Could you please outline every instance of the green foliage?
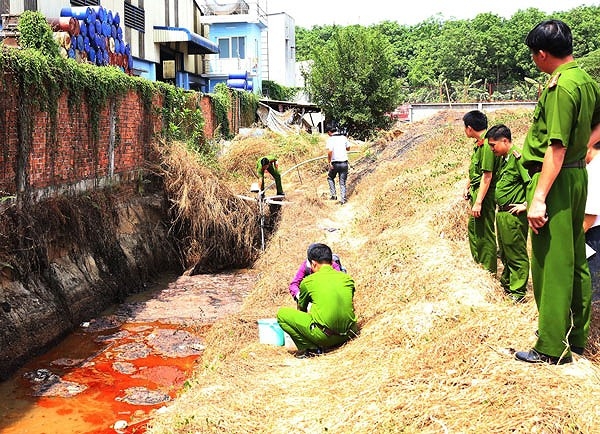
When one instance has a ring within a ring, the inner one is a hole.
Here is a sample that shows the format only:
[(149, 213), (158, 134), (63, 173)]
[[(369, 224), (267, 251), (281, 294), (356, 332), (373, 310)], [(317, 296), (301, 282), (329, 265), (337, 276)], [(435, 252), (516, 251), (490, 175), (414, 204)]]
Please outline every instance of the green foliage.
[(347, 127), (350, 134), (356, 137), (364, 138), (372, 130), (378, 127), (387, 127), (389, 121), (384, 114), (395, 108), (399, 101), (400, 81), (394, 76), (393, 48), (386, 37), (377, 31), (359, 26), (351, 26), (343, 28), (337, 28), (330, 39), (319, 49), (315, 51), (314, 63), (308, 78), (308, 89), (313, 101), (321, 107), (328, 119), (336, 121), (341, 125)]
[(262, 89), (263, 95), (271, 99), (279, 101), (292, 101), (298, 92), (298, 89), (284, 86), (277, 83), (273, 81), (267, 80), (263, 80), (262, 85)]
[(240, 107), (242, 126), (250, 126), (255, 123), (259, 99), (258, 95), (254, 94), (253, 92), (237, 91), (237, 94), (240, 99)]
[[(409, 26), (386, 20), (368, 28), (386, 37), (391, 45), (393, 54), (388, 60), (395, 76), (403, 81), (403, 86), (398, 102), (447, 102), (449, 96), (452, 101), (477, 100), (503, 100), (523, 97), (529, 100), (529, 95), (536, 93), (523, 78), (528, 77), (538, 82), (546, 79), (532, 61), (524, 40), (529, 31), (542, 20), (552, 17), (564, 20), (572, 28), (575, 58), (584, 58), (600, 48), (600, 5), (594, 6), (580, 6), (568, 11), (558, 12), (549, 15), (535, 8), (520, 9), (511, 18), (506, 19), (491, 13), (482, 13), (469, 20), (445, 20), (439, 15), (433, 16), (418, 24)], [(296, 28), (297, 60), (316, 60), (322, 58), (325, 49), (343, 28), (334, 26), (315, 26), (311, 30)], [(345, 66), (350, 70), (362, 69), (364, 65), (358, 55)], [(587, 69), (594, 70), (589, 63)]]
[(585, 57), (579, 60), (581, 67), (589, 73), (596, 81), (600, 82), (600, 49), (590, 53)]
[(54, 57), (59, 55), (59, 47), (53, 39), (53, 33), (51, 28), (43, 14), (39, 12), (28, 11), (24, 11), (20, 16), (17, 28), (19, 32), (19, 43), (22, 48), (31, 48), (39, 50), (43, 54), (50, 57)]
[(213, 102), (214, 110), (217, 123), (217, 127), (215, 130), (219, 132), (221, 136), (227, 139), (231, 138), (232, 134), (231, 135), (230, 125), (228, 117), (228, 111), (231, 106), (231, 90), (223, 83), (219, 83), (214, 87)]

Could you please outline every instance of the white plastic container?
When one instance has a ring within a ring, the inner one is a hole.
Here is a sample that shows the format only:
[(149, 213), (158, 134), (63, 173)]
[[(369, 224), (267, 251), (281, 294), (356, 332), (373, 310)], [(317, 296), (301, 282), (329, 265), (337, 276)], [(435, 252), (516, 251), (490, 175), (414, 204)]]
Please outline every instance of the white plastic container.
[(276, 318), (267, 318), (263, 319), (258, 319), (258, 326), (259, 342), (261, 343), (274, 345), (279, 346), (283, 346), (285, 343), (284, 332), (281, 328), (277, 322)]

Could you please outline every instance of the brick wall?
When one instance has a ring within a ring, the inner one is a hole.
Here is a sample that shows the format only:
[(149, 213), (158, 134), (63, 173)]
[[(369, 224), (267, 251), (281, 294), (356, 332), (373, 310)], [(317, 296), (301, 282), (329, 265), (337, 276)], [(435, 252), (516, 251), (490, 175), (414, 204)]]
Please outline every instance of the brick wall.
[[(159, 109), (162, 105), (161, 95), (155, 95), (151, 109), (146, 109), (140, 96), (131, 91), (109, 107), (90, 108), (99, 111), (98, 133), (95, 141), (89, 114), (90, 110), (85, 102), (74, 103), (66, 91), (59, 99), (57, 116), (53, 119), (48, 113), (41, 111), (26, 114), (32, 121), (31, 132), (27, 131), (27, 123), (19, 120), (19, 110), (29, 106), (21, 104), (18, 81), (10, 73), (6, 73), (0, 83), (0, 198), (11, 194), (21, 197), (53, 194), (56, 190), (92, 188), (120, 180), (137, 177), (140, 169), (144, 169), (155, 157), (151, 146), (155, 136), (163, 128)], [(205, 119), (204, 129), (206, 137), (211, 138), (216, 126), (211, 97), (207, 95), (199, 95), (199, 104)], [(232, 130), (237, 131), (239, 126), (233, 124)]]

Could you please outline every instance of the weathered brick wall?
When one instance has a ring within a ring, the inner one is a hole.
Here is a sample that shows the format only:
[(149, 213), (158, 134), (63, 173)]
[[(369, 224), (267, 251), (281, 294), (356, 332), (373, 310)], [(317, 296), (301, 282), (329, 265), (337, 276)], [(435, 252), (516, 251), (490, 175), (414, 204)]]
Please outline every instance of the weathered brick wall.
[[(66, 91), (59, 99), (57, 116), (52, 118), (48, 112), (40, 111), (18, 115), (27, 104), (22, 104), (18, 83), (11, 74), (4, 74), (4, 79), (0, 81), (0, 197), (11, 195), (50, 194), (57, 189), (96, 187), (110, 181), (136, 178), (140, 169), (147, 168), (148, 163), (155, 160), (152, 147), (154, 136), (162, 130), (162, 120), (159, 109), (162, 105), (161, 95), (155, 95), (151, 108), (145, 108), (141, 98), (136, 92), (130, 92), (111, 106), (88, 108), (86, 102), (74, 103)], [(212, 99), (206, 95), (201, 95), (199, 102), (205, 121), (204, 131), (207, 138), (212, 137), (216, 127)], [(99, 110), (99, 119), (97, 127), (97, 140), (94, 139), (94, 127), (91, 123), (90, 110)], [(28, 132), (22, 116), (32, 118), (32, 132)]]

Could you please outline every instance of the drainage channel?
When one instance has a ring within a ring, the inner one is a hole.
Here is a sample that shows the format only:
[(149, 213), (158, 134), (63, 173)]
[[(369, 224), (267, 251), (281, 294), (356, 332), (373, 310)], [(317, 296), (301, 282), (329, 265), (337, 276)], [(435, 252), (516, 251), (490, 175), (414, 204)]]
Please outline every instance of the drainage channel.
[(7, 434), (63, 434), (143, 433), (152, 410), (161, 411), (181, 390), (200, 358), (204, 349), (203, 336), (213, 323), (224, 316), (238, 311), (244, 298), (255, 284), (255, 276), (249, 269), (233, 272), (192, 276), (165, 276), (147, 291), (130, 297), (123, 303), (108, 310), (100, 316), (85, 322), (56, 346), (19, 369), (10, 379), (0, 383), (0, 432)]

